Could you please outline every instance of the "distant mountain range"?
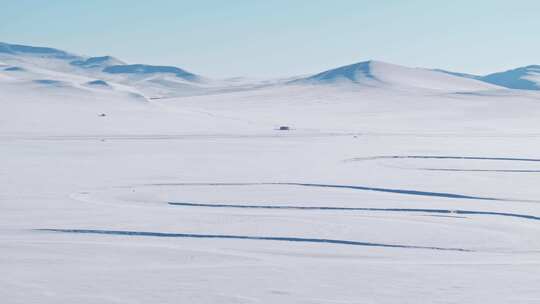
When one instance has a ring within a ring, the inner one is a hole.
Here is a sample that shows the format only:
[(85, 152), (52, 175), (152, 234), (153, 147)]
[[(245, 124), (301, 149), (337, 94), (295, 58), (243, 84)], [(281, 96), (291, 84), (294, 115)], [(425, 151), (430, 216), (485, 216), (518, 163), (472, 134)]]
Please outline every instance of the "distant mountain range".
[(503, 89), (540, 90), (540, 66), (533, 65), (482, 76), (436, 69), (412, 68), (376, 61), (367, 61), (340, 67), (305, 77), (297, 77), (292, 79), (251, 83), (210, 79), (174, 66), (161, 66), (142, 64), (129, 64), (111, 56), (87, 57), (52, 48), (0, 43), (0, 80), (30, 80), (41, 83), (67, 83), (79, 81), (77, 77), (84, 77), (84, 84), (99, 87), (114, 87), (114, 84), (127, 85), (147, 96), (153, 97), (197, 94), (201, 92), (229, 90), (234, 87), (243, 88), (254, 88), (267, 85), (345, 85), (388, 88), (415, 88), (450, 91), (473, 91)]

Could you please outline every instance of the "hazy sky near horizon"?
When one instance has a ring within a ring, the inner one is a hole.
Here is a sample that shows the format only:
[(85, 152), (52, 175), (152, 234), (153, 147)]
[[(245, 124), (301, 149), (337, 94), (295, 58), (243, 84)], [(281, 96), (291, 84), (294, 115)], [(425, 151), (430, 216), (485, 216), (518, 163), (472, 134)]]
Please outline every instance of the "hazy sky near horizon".
[(458, 0), (450, 1), (416, 0), (389, 0), (373, 1), (351, 0), (232, 0), (162, 1), (106, 0), (79, 1), (67, 0), (0, 0), (0, 41), (5, 42), (53, 47), (88, 56), (110, 55), (132, 63), (175, 65), (201, 75), (217, 77), (247, 76), (260, 77), (276, 77), (308, 74), (351, 63), (373, 59), (404, 65), (446, 69), (463, 72), (482, 74), (533, 64), (540, 64), (540, 42), (538, 33), (540, 29), (540, 0)]

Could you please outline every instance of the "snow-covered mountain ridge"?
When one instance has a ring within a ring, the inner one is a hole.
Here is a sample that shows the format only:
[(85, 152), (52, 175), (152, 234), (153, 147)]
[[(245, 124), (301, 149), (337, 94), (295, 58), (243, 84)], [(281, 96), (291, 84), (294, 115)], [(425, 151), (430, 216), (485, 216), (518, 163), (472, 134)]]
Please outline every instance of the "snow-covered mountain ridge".
[(540, 90), (540, 66), (533, 65), (508, 71), (481, 76), (438, 69), (413, 68), (377, 61), (365, 61), (332, 69), (304, 77), (296, 77), (292, 79), (238, 82), (230, 79), (211, 79), (175, 66), (164, 66), (133, 63), (128, 63), (111, 56), (88, 57), (53, 48), (0, 43), (0, 79), (6, 80), (27, 79), (37, 80), (46, 79), (57, 81), (64, 81), (68, 78), (76, 79), (85, 78), (82, 84), (97, 81), (128, 86), (149, 98), (158, 98), (216, 93), (280, 85), (338, 85), (342, 87), (363, 88), (434, 90), (452, 92), (469, 92), (497, 90), (503, 89)]

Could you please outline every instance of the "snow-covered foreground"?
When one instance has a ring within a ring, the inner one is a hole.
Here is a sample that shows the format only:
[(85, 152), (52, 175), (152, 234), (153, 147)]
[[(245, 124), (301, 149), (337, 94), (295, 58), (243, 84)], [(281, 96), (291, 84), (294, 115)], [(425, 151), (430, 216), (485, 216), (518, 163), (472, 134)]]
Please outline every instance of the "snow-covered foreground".
[[(180, 302), (201, 303), (388, 303), (449, 302), (536, 303), (540, 296), (537, 287), (540, 282), (540, 189), (540, 162), (537, 158), (538, 138), (536, 131), (511, 135), (492, 133), (473, 134), (462, 132), (436, 134), (424, 132), (402, 134), (294, 131), (282, 134), (269, 128), (267, 132), (256, 133), (246, 123), (247, 132), (224, 129), (214, 135), (186, 132), (186, 136), (137, 134), (62, 135), (36, 130), (37, 135), (4, 134), (1, 145), (2, 172), (0, 228), (1, 297), (5, 303), (176, 303)], [(399, 158), (381, 156), (451, 156), (459, 159), (417, 157)], [(229, 122), (227, 118), (216, 118), (216, 124)], [(266, 208), (242, 208), (238, 206), (262, 206)], [(295, 116), (285, 116), (287, 121), (294, 121)]]
[[(203, 137), (163, 139), (159, 137), (105, 139), (82, 138), (12, 139), (2, 141), (2, 184), (0, 234), (1, 297), (5, 303), (176, 303), (180, 302), (201, 303), (344, 303), (493, 302), (537, 303), (539, 295), (537, 287), (540, 282), (540, 222), (538, 172), (427, 171), (422, 168), (443, 168), (509, 170), (540, 170), (540, 161), (428, 159), (398, 159), (350, 160), (351, 158), (396, 155), (426, 155), (532, 157), (538, 137), (398, 136), (291, 136), (275, 137)], [(262, 206), (267, 208), (242, 208), (238, 206)], [(377, 187), (372, 191), (355, 187)], [(443, 194), (464, 195), (455, 198)], [(346, 242), (328, 243), (329, 239)]]
[[(61, 83), (39, 82), (8, 75), (0, 79), (0, 303), (540, 303), (540, 167), (538, 118), (540, 97), (538, 93), (504, 89), (461, 79), (452, 84), (452, 76), (439, 77), (431, 87), (427, 71), (416, 78), (384, 64), (379, 70), (392, 69), (382, 83), (371, 76), (353, 83), (272, 85), (256, 89), (238, 88), (217, 93), (148, 100), (127, 85), (107, 89), (76, 85), (85, 81), (69, 76)], [(293, 127), (291, 131), (276, 131), (281, 124)], [(407, 85), (412, 77), (423, 86)]]

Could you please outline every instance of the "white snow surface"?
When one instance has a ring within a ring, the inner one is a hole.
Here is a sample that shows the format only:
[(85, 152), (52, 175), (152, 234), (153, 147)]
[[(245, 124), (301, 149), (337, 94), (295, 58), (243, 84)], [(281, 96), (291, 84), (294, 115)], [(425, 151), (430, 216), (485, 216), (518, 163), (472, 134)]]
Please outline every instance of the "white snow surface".
[[(189, 84), (197, 90), (162, 85), (166, 74), (153, 81), (82, 72), (61, 59), (9, 54), (0, 56), (0, 130), (0, 303), (538, 303), (540, 278), (540, 132), (540, 95), (534, 91), (511, 90), (447, 74), (370, 62), (371, 79), (356, 70), (353, 81), (319, 80), (276, 81), (210, 80), (205, 84)], [(86, 85), (94, 80), (105, 80), (110, 86)], [(175, 94), (154, 98), (165, 88)], [(22, 70), (5, 71), (13, 65)], [(289, 125), (290, 131), (276, 130)]]

